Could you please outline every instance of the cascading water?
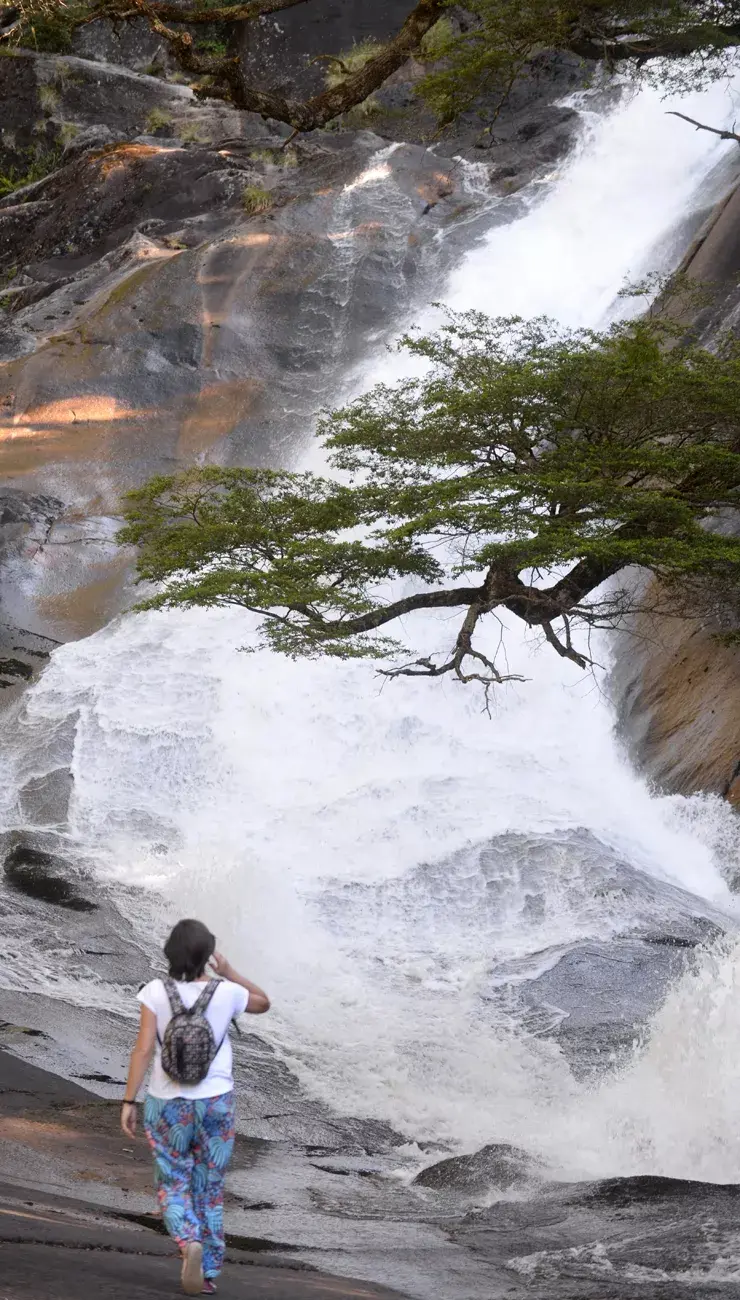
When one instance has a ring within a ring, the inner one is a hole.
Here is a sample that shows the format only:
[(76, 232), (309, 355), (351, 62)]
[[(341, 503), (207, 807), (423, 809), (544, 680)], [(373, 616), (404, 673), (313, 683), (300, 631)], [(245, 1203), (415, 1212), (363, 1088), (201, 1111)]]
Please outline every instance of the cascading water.
[[(56, 766), (50, 736), (66, 745), (73, 724), (71, 834), (113, 891), (120, 882), (139, 887), (149, 927), (159, 927), (161, 897), (176, 911), (198, 911), (271, 989), (276, 1010), (269, 1033), (308, 1087), (342, 1112), (378, 1115), (414, 1138), (436, 1138), (466, 1147), (504, 1138), (535, 1150), (564, 1176), (641, 1169), (740, 1177), (740, 1145), (717, 1157), (716, 1134), (730, 1123), (740, 1132), (740, 1091), (717, 1079), (720, 1044), (740, 1045), (740, 1023), (733, 1011), (738, 964), (732, 953), (712, 957), (678, 984), (656, 1020), (650, 1045), (622, 1075), (588, 1089), (573, 1076), (556, 1041), (530, 1028), (511, 996), (584, 939), (608, 940), (660, 915), (704, 909), (708, 918), (730, 917), (734, 906), (722, 871), (734, 841), (729, 815), (718, 801), (653, 797), (620, 754), (598, 677), (585, 676), (512, 627), (506, 635), (510, 667), (531, 680), (502, 691), (490, 720), (474, 691), (451, 684), (403, 681), (382, 688), (369, 666), (295, 663), (267, 654), (239, 655), (252, 630), (246, 614), (198, 612), (126, 616), (95, 636), (60, 649), (24, 703), (16, 752), (7, 756), (8, 823), (18, 817), (11, 795), (25, 779)], [(585, 113), (583, 146), (516, 222), (493, 229), (450, 278), (447, 304), (502, 314), (551, 314), (569, 325), (597, 325), (610, 315), (623, 282), (675, 263), (687, 214), (710, 205), (725, 148), (666, 116), (666, 105), (646, 90), (603, 119)], [(421, 615), (403, 628), (406, 641), (428, 653), (450, 642), (450, 621)], [(686, 110), (719, 125), (731, 115), (732, 103), (723, 87)], [(58, 981), (55, 994), (84, 1002), (103, 997), (90, 980)], [(357, 383), (394, 379), (404, 362), (394, 356), (374, 360)], [(679, 1087), (682, 1119), (663, 1122), (664, 1098)], [(19, 983), (32, 977), (30, 965), (11, 962), (2, 977)], [(679, 1077), (688, 1051), (691, 1085), (681, 1091)], [(691, 1143), (681, 1137), (696, 1098)], [(384, 176), (370, 178), (382, 206)], [(685, 1025), (703, 1027), (687, 1047)]]

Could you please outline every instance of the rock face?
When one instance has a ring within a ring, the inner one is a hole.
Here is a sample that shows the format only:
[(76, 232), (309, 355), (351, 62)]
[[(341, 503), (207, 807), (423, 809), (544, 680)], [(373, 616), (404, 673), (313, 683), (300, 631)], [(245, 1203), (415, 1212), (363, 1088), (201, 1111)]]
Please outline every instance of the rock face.
[[(417, 301), (430, 301), (445, 267), (475, 235), (475, 221), (511, 186), (418, 143), (388, 148), (388, 140), (366, 129), (314, 133), (283, 148), (290, 128), (196, 99), (188, 87), (127, 67), (20, 51), (0, 62), (4, 115), (0, 147), (0, 167), (18, 174), (31, 149), (41, 148), (50, 172), (0, 199), (0, 478), (35, 496), (52, 495), (63, 504), (24, 581), (14, 581), (17, 625), (58, 641), (93, 632), (130, 600), (129, 557), (114, 545), (121, 494), (157, 473), (202, 457), (225, 463), (288, 463), (308, 437), (316, 411), (336, 397), (354, 362), (378, 349)], [(534, 146), (522, 141), (522, 166), (531, 171), (548, 135), (545, 83), (537, 98), (540, 125), (528, 128)], [(563, 149), (576, 115), (553, 107)], [(89, 53), (106, 53), (107, 28), (85, 36)], [(118, 53), (139, 65), (144, 55), (135, 44)], [(555, 76), (549, 98), (562, 89)]]
[(633, 622), (629, 636), (619, 638), (617, 662), (612, 674), (612, 689), (618, 705), (620, 729), (646, 774), (663, 789), (684, 794), (705, 791), (721, 795), (740, 807), (740, 647), (719, 641), (723, 629), (714, 621), (642, 617)]
[[(435, 117), (415, 92), (429, 67), (413, 60), (399, 70), (363, 104), (349, 114), (384, 136), (416, 142), (439, 142), (441, 152), (477, 159), (495, 159), (495, 178), (512, 189), (522, 184), (545, 165), (552, 165), (571, 147), (577, 131), (578, 114), (556, 102), (588, 84), (591, 68), (571, 55), (544, 53), (534, 58), (517, 80), (503, 104), (500, 89), (483, 92), (465, 113), (441, 132)], [(361, 0), (334, 0), (282, 12), (259, 22), (243, 24), (240, 46), (245, 70), (266, 79), (272, 91), (301, 100), (324, 89), (328, 56), (344, 57), (363, 42), (383, 42), (396, 33), (409, 13), (408, 0), (380, 0), (370, 5)], [(457, 6), (450, 15), (459, 30), (475, 21)]]
[[(727, 643), (726, 634), (740, 631), (740, 600), (696, 591), (687, 598), (697, 606), (697, 618), (673, 618), (643, 614), (631, 621), (626, 634), (619, 638), (611, 688), (618, 711), (621, 731), (636, 761), (661, 788), (683, 794), (704, 791), (721, 795), (740, 807), (740, 643)], [(740, 184), (716, 207), (695, 239), (679, 270), (691, 281), (710, 289), (708, 304), (684, 306), (682, 299), (669, 312), (684, 321), (701, 343), (711, 347), (721, 332), (737, 330), (740, 314)], [(740, 515), (728, 515), (718, 526), (740, 535)], [(660, 604), (661, 592), (654, 582), (646, 592), (646, 604)]]
[(524, 1150), (505, 1144), (499, 1143), (486, 1146), (474, 1154), (447, 1158), (423, 1169), (414, 1179), (415, 1185), (439, 1191), (452, 1191), (464, 1195), (481, 1195), (493, 1189), (503, 1191), (516, 1187), (522, 1187), (530, 1182), (536, 1170), (536, 1163)]
[[(636, 1038), (660, 1006), (671, 983), (685, 971), (697, 948), (718, 938), (733, 923), (688, 892), (639, 870), (587, 830), (543, 834), (504, 834), (419, 867), (381, 885), (329, 886), (322, 895), (322, 913), (329, 927), (341, 933), (360, 952), (371, 934), (372, 958), (391, 971), (399, 964), (396, 935), (404, 933), (402, 968), (429, 965), (439, 960), (440, 932), (453, 970), (457, 952), (479, 952), (488, 965), (482, 1020), (515, 1022), (530, 1033), (555, 1041), (576, 1077), (588, 1080), (630, 1059)], [(501, 947), (501, 933), (516, 934), (522, 955), (511, 957)], [(569, 939), (562, 942), (559, 917), (569, 915)]]
[(242, 40), (247, 72), (257, 72), (273, 90), (305, 97), (322, 89), (326, 62), (317, 60), (317, 56), (342, 53), (366, 41), (384, 42), (399, 29), (409, 12), (408, 0), (374, 0), (370, 6), (363, 0), (324, 0), (320, 5), (315, 3), (263, 18), (259, 23), (244, 23)]
[(680, 1294), (695, 1300), (737, 1295), (735, 1267), (735, 1228), (740, 1200), (740, 1188), (658, 1177), (636, 1176), (591, 1183), (552, 1186), (524, 1203), (498, 1204), (469, 1214), (461, 1226), (452, 1226), (453, 1239), (496, 1268), (500, 1284), (509, 1284), (500, 1294), (525, 1295), (532, 1300), (648, 1300), (672, 1300)]

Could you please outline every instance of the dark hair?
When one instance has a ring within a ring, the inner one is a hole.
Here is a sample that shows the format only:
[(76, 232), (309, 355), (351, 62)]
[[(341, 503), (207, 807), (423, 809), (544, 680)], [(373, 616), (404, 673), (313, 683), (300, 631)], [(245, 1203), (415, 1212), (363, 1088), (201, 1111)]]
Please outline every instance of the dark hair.
[(191, 981), (199, 979), (204, 973), (208, 962), (213, 955), (216, 944), (215, 938), (202, 922), (190, 918), (177, 922), (164, 946), (164, 953), (169, 965), (170, 978), (183, 981)]

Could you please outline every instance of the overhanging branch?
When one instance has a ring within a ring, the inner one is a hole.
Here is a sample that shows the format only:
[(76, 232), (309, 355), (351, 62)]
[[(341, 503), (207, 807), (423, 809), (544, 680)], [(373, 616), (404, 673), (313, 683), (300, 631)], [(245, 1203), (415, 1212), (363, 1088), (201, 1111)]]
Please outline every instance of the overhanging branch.
[[(149, 13), (160, 19), (188, 25), (200, 24), (231, 23), (254, 20), (305, 4), (309, 0), (253, 0), (247, 3), (208, 9), (198, 8), (186, 8), (171, 4), (160, 3), (153, 0), (148, 6)], [(102, 17), (125, 17), (134, 0), (106, 0), (87, 21)]]
[(579, 57), (592, 61), (612, 63), (630, 61), (635, 61), (639, 64), (661, 58), (674, 59), (683, 58), (703, 50), (720, 52), (740, 43), (740, 22), (724, 25), (712, 23), (711, 32), (706, 25), (698, 24), (680, 31), (658, 36), (626, 36), (619, 32), (594, 33), (576, 32), (565, 44), (568, 50)]
[(703, 130), (714, 134), (725, 140), (733, 140), (740, 144), (740, 134), (735, 132), (717, 128), (701, 123), (687, 115), (677, 111), (668, 111), (667, 115), (675, 116), (695, 126), (697, 130)]
[[(250, 19), (292, 7), (306, 0), (259, 0), (255, 3), (207, 11), (207, 17), (190, 18), (190, 11), (149, 0), (110, 0), (97, 15), (116, 13), (119, 18), (145, 17), (155, 31), (169, 43), (180, 66), (190, 75), (213, 78), (212, 84), (194, 87), (198, 96), (228, 99), (236, 108), (258, 113), (263, 117), (284, 122), (300, 132), (318, 129), (365, 100), (412, 56), (426, 34), (447, 9), (446, 0), (419, 0), (395, 37), (384, 44), (377, 54), (339, 84), (327, 89), (305, 101), (293, 100), (270, 91), (261, 90), (246, 82), (238, 57), (215, 58), (202, 55), (195, 49), (191, 32), (179, 25), (186, 21), (234, 21)], [(165, 20), (178, 24), (176, 29), (166, 25)]]

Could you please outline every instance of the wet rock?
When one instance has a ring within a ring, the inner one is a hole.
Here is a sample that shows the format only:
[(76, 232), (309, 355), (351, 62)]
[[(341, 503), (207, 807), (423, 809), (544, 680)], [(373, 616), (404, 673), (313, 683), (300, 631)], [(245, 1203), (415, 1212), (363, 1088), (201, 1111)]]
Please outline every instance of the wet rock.
[[(527, 1032), (555, 1041), (567, 1056), (571, 1068), (581, 1078), (615, 1067), (631, 1052), (635, 1041), (663, 1000), (670, 983), (684, 972), (696, 948), (735, 928), (734, 920), (691, 893), (634, 867), (621, 854), (585, 829), (549, 834), (505, 834), (440, 860), (429, 862), (384, 885), (331, 883), (322, 896), (322, 909), (328, 923), (363, 950), (367, 933), (375, 937), (369, 960), (381, 960), (391, 974), (398, 966), (397, 935), (404, 928), (405, 959), (438, 971), (439, 956), (430, 933), (430, 916), (444, 921), (445, 934), (463, 950), (467, 944), (489, 957), (489, 978), (481, 993), (481, 1016), (515, 1018)], [(540, 949), (541, 935), (558, 932), (563, 910), (571, 917), (576, 937), (569, 943)], [(511, 958), (501, 951), (501, 917), (517, 933), (525, 956)]]
[(477, 1259), (505, 1272), (516, 1295), (521, 1287), (529, 1300), (658, 1300), (674, 1300), (678, 1294), (690, 1300), (708, 1300), (716, 1295), (737, 1300), (737, 1217), (740, 1206), (740, 1187), (666, 1178), (637, 1176), (587, 1183), (545, 1187), (525, 1203), (500, 1203), (467, 1216), (462, 1225), (450, 1225), (454, 1241), (475, 1251)]
[(16, 658), (9, 659), (0, 659), (0, 686), (5, 685), (8, 678), (21, 678), (25, 680), (31, 679), (33, 675), (33, 667), (29, 664)]
[(43, 544), (49, 529), (64, 509), (64, 503), (54, 496), (43, 493), (32, 493), (2, 485), (0, 489), (0, 562), (21, 545), (27, 545), (34, 549)]
[(475, 1154), (452, 1157), (438, 1162), (422, 1170), (414, 1180), (415, 1184), (427, 1188), (443, 1191), (453, 1190), (463, 1193), (484, 1193), (493, 1188), (504, 1190), (523, 1185), (531, 1180), (535, 1171), (535, 1161), (526, 1151), (506, 1143), (488, 1144)]
[(59, 856), (34, 847), (20, 840), (6, 855), (3, 868), (6, 881), (14, 889), (35, 900), (80, 912), (97, 911), (97, 904), (84, 897), (78, 892), (76, 879), (77, 873), (71, 863)]
[(34, 825), (63, 825), (66, 821), (74, 782), (69, 767), (63, 766), (52, 770), (39, 777), (29, 779), (19, 790), (19, 803), (24, 822)]

